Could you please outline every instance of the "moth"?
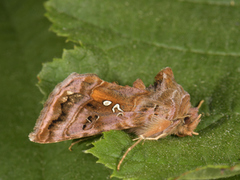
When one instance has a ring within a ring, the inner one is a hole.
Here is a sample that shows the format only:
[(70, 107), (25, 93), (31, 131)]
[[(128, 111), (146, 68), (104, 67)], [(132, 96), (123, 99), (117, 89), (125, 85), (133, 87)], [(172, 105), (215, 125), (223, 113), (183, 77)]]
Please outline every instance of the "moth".
[(137, 141), (127, 150), (118, 164), (117, 169), (119, 170), (122, 162), (130, 150), (143, 140), (157, 140), (171, 134), (174, 134), (181, 137), (186, 136), (198, 135), (194, 130), (200, 122), (201, 114), (197, 113), (203, 101), (196, 107), (192, 107), (190, 101), (190, 96), (175, 80), (171, 68), (167, 67), (159, 72), (156, 76), (154, 84), (146, 88), (142, 80), (138, 79), (133, 83), (133, 87), (127, 86), (121, 86), (115, 83), (111, 83), (101, 80), (96, 74), (82, 74), (72, 73), (62, 82), (57, 85), (47, 99), (34, 128), (33, 132), (29, 134), (29, 139), (34, 142), (39, 143), (54, 143), (62, 141), (88, 137), (100, 134), (105, 131), (114, 130), (123, 130), (128, 129), (138, 136)]

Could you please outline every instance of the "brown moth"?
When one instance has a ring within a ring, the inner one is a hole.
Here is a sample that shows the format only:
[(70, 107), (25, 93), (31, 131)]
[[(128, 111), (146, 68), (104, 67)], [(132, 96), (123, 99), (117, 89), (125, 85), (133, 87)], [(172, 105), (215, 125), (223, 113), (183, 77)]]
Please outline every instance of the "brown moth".
[(50, 143), (87, 137), (99, 134), (105, 131), (114, 130), (119, 130), (128, 129), (138, 135), (137, 141), (126, 151), (117, 167), (118, 171), (122, 162), (130, 150), (143, 140), (157, 140), (171, 134), (174, 134), (181, 137), (186, 136), (198, 135), (194, 130), (200, 121), (201, 114), (198, 116), (198, 111), (203, 101), (201, 101), (198, 107), (191, 107), (190, 96), (174, 79), (173, 71), (168, 67), (159, 72), (155, 78), (155, 83), (146, 88), (141, 79), (137, 79), (133, 84), (133, 87), (127, 86), (121, 86), (115, 83), (111, 83), (101, 80), (96, 74), (81, 74), (73, 73), (67, 77), (64, 81), (58, 84), (49, 96), (42, 110), (34, 128), (33, 132), (29, 134), (29, 139), (34, 142), (41, 143)]

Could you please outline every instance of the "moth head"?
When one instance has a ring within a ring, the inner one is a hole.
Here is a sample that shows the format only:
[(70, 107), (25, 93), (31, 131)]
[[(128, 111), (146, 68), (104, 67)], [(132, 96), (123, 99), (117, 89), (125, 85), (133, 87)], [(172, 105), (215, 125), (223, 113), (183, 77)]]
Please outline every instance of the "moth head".
[(194, 132), (194, 131), (201, 120), (201, 118), (200, 120), (201, 115), (202, 114), (198, 115), (198, 108), (190, 108), (189, 111), (188, 115), (183, 119), (183, 124), (178, 127), (176, 132), (175, 134), (181, 137), (188, 136), (186, 135), (191, 136), (192, 136), (192, 134), (198, 135), (198, 133)]

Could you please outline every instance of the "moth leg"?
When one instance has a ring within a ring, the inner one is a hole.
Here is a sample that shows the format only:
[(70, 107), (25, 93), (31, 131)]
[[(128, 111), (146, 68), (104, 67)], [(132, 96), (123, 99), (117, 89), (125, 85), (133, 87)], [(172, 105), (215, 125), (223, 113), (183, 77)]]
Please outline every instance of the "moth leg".
[(154, 138), (144, 138), (144, 140), (157, 140), (168, 135), (168, 133), (164, 133)]
[(134, 139), (133, 140), (133, 141), (137, 140), (132, 146), (128, 148), (126, 152), (125, 152), (123, 156), (119, 162), (117, 168), (118, 172), (120, 169), (120, 167), (123, 161), (129, 152), (138, 144), (143, 140), (145, 141), (146, 140), (158, 140), (160, 138), (164, 137), (168, 135), (167, 133), (164, 133), (154, 138), (147, 138), (142, 135), (141, 134), (138, 138)]
[(143, 141), (142, 145), (143, 145), (146, 139), (146, 137), (145, 139), (143, 135), (141, 135), (137, 138), (133, 139), (133, 141), (140, 140), (138, 139), (143, 139)]
[(141, 135), (137, 138), (133, 139), (133, 141), (135, 141), (141, 138), (143, 139), (145, 138)]
[(76, 144), (80, 143), (79, 142), (92, 138), (90, 137), (85, 137), (87, 138), (82, 138), (76, 141), (72, 142), (68, 149), (70, 150), (68, 151), (72, 151), (72, 147)]
[(128, 148), (126, 152), (125, 152), (123, 156), (119, 162), (117, 168), (118, 172), (120, 169), (120, 167), (123, 161), (127, 155), (135, 146), (141, 142), (144, 138), (143, 136), (139, 136), (138, 141), (135, 142), (132, 146)]
[(68, 149), (70, 150), (68, 151), (72, 151), (72, 147), (76, 144), (77, 144), (82, 141), (84, 140), (82, 139), (80, 139), (76, 141), (71, 143), (71, 144)]

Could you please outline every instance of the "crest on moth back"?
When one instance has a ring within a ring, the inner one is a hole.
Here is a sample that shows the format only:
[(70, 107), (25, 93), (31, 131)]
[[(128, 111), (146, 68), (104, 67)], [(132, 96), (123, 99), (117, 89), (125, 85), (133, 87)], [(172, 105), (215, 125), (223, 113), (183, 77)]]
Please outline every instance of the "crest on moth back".
[(145, 139), (154, 140), (171, 134), (175, 134), (179, 136), (198, 134), (193, 131), (201, 120), (198, 114), (198, 110), (200, 106), (195, 108), (191, 108), (190, 96), (174, 79), (173, 73), (171, 69), (167, 67), (159, 72), (155, 78), (155, 83), (146, 88), (141, 79), (138, 79), (133, 83), (133, 87), (127, 86), (120, 86), (115, 83), (111, 83), (101, 80), (97, 75), (91, 74), (82, 74), (72, 73), (62, 82), (57, 85), (49, 96), (42, 110), (34, 128), (33, 132), (29, 134), (29, 140), (39, 143), (50, 143), (86, 137), (100, 134), (104, 131), (128, 129)]

